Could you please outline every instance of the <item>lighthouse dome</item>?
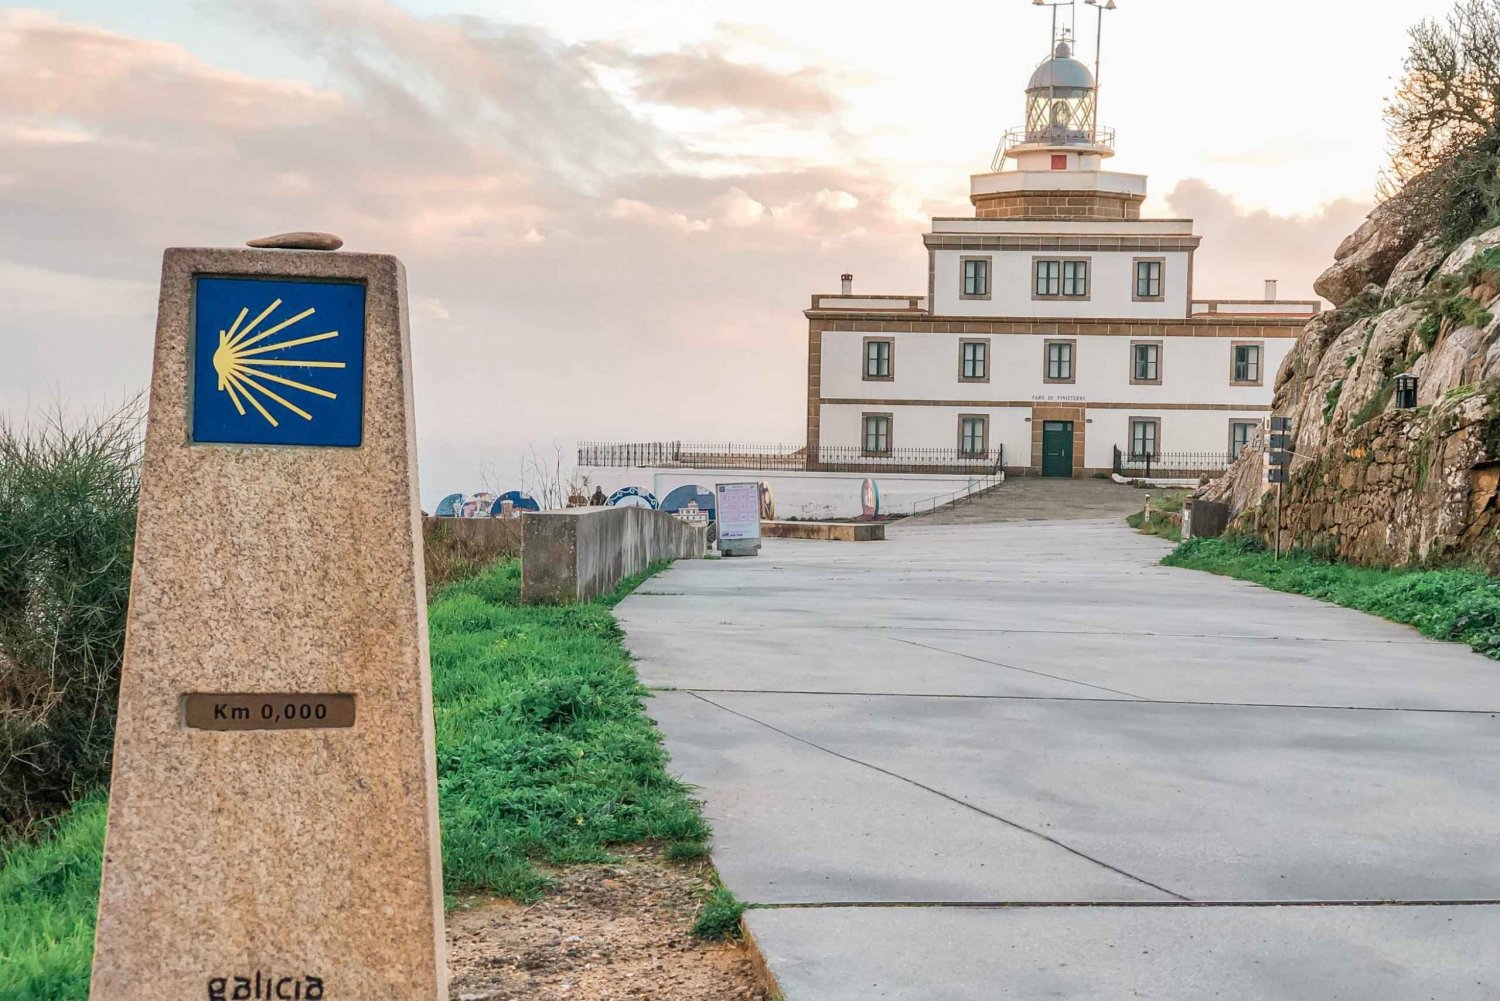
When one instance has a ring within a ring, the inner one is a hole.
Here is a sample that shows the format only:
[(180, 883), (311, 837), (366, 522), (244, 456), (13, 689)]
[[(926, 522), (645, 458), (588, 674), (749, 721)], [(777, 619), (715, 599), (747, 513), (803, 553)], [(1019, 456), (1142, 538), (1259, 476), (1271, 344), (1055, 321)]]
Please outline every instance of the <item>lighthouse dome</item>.
[(1052, 56), (1040, 64), (1031, 76), (1027, 90), (1092, 90), (1096, 83), (1088, 67), (1073, 57), (1068, 41), (1058, 41)]

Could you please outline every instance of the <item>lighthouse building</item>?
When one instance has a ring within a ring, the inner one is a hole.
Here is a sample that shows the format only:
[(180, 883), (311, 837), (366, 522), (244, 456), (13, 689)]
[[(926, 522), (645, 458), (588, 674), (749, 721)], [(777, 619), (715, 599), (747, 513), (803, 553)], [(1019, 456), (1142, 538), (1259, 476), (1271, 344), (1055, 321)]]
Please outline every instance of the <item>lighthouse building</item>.
[(1270, 280), (1261, 299), (1202, 299), (1194, 288), (1194, 257), (1200, 242), (1190, 220), (1141, 218), (1147, 177), (1104, 169), (1116, 151), (1114, 130), (1098, 126), (1096, 78), (1063, 37), (1032, 75), (1025, 94), (1025, 124), (1005, 134), (989, 171), (971, 176), (972, 216), (935, 218), (924, 240), (928, 263), (925, 294), (856, 293), (847, 274), (840, 294), (814, 294), (808, 311), (807, 459), (813, 469), (822, 457), (855, 453), (875, 464), (905, 456), (952, 454), (959, 461), (993, 461), (1012, 474), (1070, 476), (1141, 470), (1149, 463), (1183, 470), (1219, 468), (1247, 442), (1270, 408), (1275, 373), (1305, 322), (1320, 308), (1316, 301), (1280, 301)]

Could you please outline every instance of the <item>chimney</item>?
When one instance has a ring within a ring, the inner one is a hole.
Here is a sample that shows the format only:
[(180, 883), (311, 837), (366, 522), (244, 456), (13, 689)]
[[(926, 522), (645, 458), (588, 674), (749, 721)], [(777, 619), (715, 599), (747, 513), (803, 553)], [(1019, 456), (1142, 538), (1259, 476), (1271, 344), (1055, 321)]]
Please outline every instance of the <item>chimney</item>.
[(846, 296), (852, 294), (852, 285), (853, 277), (852, 273), (843, 273), (841, 276), (841, 294)]
[(1264, 301), (1273, 302), (1277, 300), (1278, 282), (1276, 279), (1269, 279), (1264, 281)]

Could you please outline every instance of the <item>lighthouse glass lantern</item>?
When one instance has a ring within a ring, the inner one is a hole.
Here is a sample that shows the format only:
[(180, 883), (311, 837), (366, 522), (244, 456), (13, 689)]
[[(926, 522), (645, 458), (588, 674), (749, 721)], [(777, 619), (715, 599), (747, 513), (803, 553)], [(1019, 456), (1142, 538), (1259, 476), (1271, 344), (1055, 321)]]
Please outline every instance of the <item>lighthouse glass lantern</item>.
[(1037, 67), (1028, 85), (1025, 142), (1055, 145), (1092, 145), (1096, 132), (1096, 94), (1094, 76), (1084, 64), (1073, 57), (1070, 43), (1064, 39), (1057, 42), (1052, 57)]

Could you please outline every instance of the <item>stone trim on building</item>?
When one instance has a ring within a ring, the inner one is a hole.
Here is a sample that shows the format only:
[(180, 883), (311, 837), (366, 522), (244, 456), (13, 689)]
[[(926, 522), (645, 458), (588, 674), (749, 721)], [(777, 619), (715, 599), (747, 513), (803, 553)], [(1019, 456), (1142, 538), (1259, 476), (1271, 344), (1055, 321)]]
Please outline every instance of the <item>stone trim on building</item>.
[(1145, 195), (1135, 193), (1080, 190), (1023, 190), (971, 194), (970, 200), (975, 209), (975, 217), (983, 219), (1108, 220), (1138, 220)]
[[(824, 398), (819, 401), (823, 406), (846, 405), (883, 407), (912, 406), (944, 407), (978, 409), (1027, 408), (1043, 404), (1033, 400), (950, 400), (845, 398)], [(1252, 413), (1270, 412), (1272, 407), (1268, 404), (1212, 403), (1160, 403), (1149, 401), (1117, 402), (1109, 401), (1079, 401), (1065, 404), (1089, 409), (1110, 410), (1128, 409), (1158, 411), (1214, 411)]]
[(1044, 426), (1047, 421), (1065, 421), (1073, 423), (1072, 475), (1076, 477), (1083, 466), (1086, 442), (1086, 407), (1082, 405), (1043, 403), (1033, 403), (1031, 419), (1031, 451), (1029, 472), (1041, 473), (1043, 459), (1043, 440)]
[(1146, 253), (1161, 252), (1192, 253), (1199, 245), (1202, 238), (1192, 235), (1145, 235), (1029, 234), (1023, 235), (959, 233), (928, 233), (923, 236), (924, 245), (932, 250), (1036, 251), (1045, 253), (1138, 251)]
[(1306, 317), (1293, 316), (1283, 320), (1266, 317), (1220, 317), (1209, 319), (1206, 315), (1176, 318), (1001, 318), (983, 319), (934, 316), (894, 319), (888, 314), (831, 313), (820, 311), (806, 311), (811, 327), (819, 331), (858, 332), (871, 334), (923, 332), (984, 335), (1105, 336), (1125, 336), (1143, 338), (1182, 336), (1234, 338), (1253, 340), (1298, 337), (1307, 321)]
[(822, 331), (814, 325), (809, 329), (808, 344), (807, 386), (808, 395), (805, 438), (808, 456), (810, 460), (818, 456), (820, 447), (821, 402), (821, 379)]

